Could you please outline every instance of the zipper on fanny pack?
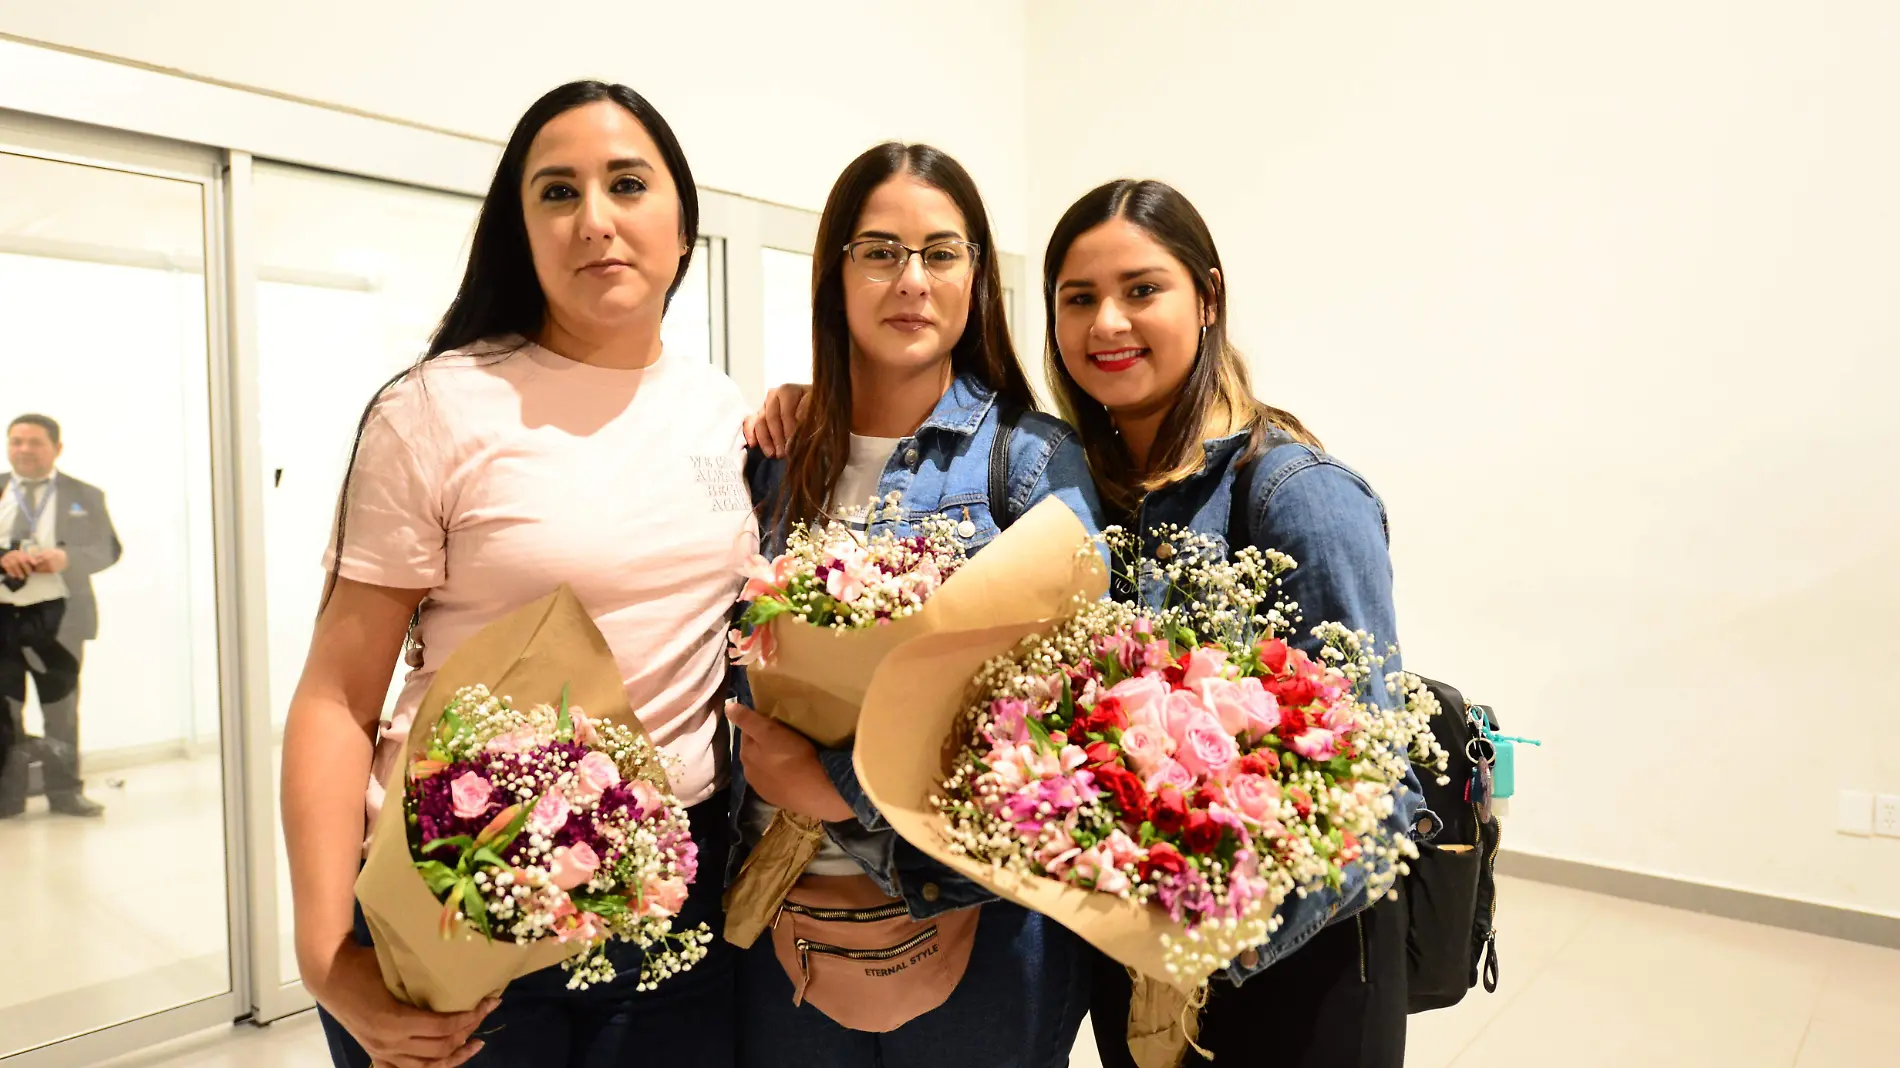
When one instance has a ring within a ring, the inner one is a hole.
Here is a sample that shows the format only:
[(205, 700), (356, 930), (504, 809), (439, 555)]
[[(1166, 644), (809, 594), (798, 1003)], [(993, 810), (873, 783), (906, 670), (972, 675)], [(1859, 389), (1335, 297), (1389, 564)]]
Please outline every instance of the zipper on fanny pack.
[(780, 907), (785, 911), (823, 921), (846, 922), (875, 922), (907, 914), (908, 908), (904, 902), (898, 901), (871, 908), (828, 908), (804, 905), (788, 901)]
[(916, 949), (937, 935), (939, 929), (933, 924), (905, 942), (895, 946), (879, 949), (852, 949), (802, 938), (796, 940), (801, 966), (805, 967), (808, 955), (813, 952), (862, 961), (882, 961), (901, 956)]

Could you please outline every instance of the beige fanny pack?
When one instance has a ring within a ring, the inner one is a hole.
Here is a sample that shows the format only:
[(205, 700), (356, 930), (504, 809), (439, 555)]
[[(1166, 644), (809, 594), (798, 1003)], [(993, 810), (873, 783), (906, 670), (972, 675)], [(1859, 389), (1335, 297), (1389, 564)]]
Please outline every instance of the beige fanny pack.
[(794, 1004), (808, 1003), (845, 1028), (869, 1032), (889, 1032), (946, 1001), (967, 969), (980, 909), (974, 907), (946, 912), (922, 921), (911, 918), (903, 901), (885, 896), (868, 876), (805, 876), (798, 880), (779, 909), (771, 930), (776, 954), (794, 987)]

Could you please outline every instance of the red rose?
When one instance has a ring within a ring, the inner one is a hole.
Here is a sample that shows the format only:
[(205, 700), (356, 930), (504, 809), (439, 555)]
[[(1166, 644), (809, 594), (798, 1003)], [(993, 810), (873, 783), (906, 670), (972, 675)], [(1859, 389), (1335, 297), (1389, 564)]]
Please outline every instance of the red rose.
[(1209, 784), (1198, 789), (1190, 800), (1192, 808), (1205, 809), (1214, 804), (1227, 805), (1227, 798), (1224, 790), (1216, 784)]
[(1181, 791), (1173, 785), (1164, 785), (1155, 792), (1151, 809), (1150, 819), (1161, 833), (1171, 835), (1179, 831), (1186, 819), (1187, 805)]
[(1287, 644), (1278, 638), (1260, 643), (1258, 647), (1261, 661), (1268, 671), (1275, 675), (1283, 672), (1288, 661), (1290, 650)]
[(1302, 677), (1278, 678), (1266, 681), (1263, 686), (1276, 697), (1283, 710), (1290, 708), (1302, 708), (1314, 702), (1320, 696), (1321, 688), (1317, 682), (1310, 678)]
[(1096, 784), (1109, 794), (1127, 822), (1137, 825), (1149, 818), (1149, 801), (1146, 791), (1138, 777), (1124, 768), (1112, 764), (1099, 768), (1094, 772)]
[(1286, 791), (1287, 797), (1292, 801), (1299, 816), (1303, 819), (1311, 815), (1314, 806), (1309, 794), (1299, 787), (1289, 787)]
[(1091, 722), (1096, 725), (1092, 729), (1104, 732), (1108, 729), (1124, 730), (1129, 726), (1129, 721), (1119, 699), (1111, 696), (1105, 696), (1100, 699), (1091, 713)]
[(1187, 869), (1186, 859), (1170, 844), (1163, 842), (1155, 844), (1149, 848), (1147, 857), (1140, 865), (1139, 873), (1142, 880), (1147, 881), (1156, 874), (1179, 875)]
[(1281, 718), (1277, 730), (1281, 737), (1289, 739), (1296, 738), (1307, 730), (1311, 724), (1308, 716), (1300, 708), (1284, 707), (1280, 710)]
[(1278, 774), (1280, 761), (1276, 753), (1263, 749), (1248, 754), (1242, 757), (1239, 763), (1239, 770), (1245, 773), (1249, 773), (1271, 778)]
[(1115, 763), (1118, 758), (1117, 750), (1108, 742), (1095, 742), (1086, 747), (1085, 751), (1089, 765), (1107, 765)]
[(1218, 845), (1224, 833), (1225, 828), (1211, 818), (1207, 812), (1197, 809), (1189, 813), (1183, 828), (1183, 838), (1189, 850), (1198, 855), (1210, 855)]

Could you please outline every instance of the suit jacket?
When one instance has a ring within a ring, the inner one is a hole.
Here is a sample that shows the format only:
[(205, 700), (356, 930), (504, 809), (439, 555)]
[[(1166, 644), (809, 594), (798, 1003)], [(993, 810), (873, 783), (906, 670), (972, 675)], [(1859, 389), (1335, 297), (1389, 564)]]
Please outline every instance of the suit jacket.
[[(69, 566), (62, 576), (69, 590), (61, 631), (63, 638), (82, 641), (97, 638), (98, 616), (91, 576), (114, 565), (122, 556), (122, 547), (107, 510), (104, 494), (99, 488), (57, 471), (54, 480), (56, 499), (55, 535), (57, 546), (67, 551)], [(12, 472), (0, 472), (0, 493), (11, 493)]]

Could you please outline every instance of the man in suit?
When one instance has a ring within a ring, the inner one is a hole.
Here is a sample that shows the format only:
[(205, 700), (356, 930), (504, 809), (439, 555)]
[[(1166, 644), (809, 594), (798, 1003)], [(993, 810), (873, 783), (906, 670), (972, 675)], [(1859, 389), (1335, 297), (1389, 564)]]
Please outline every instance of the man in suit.
[(29, 414), (16, 418), (6, 432), (10, 473), (0, 475), (0, 608), (0, 692), (6, 707), (0, 714), (0, 818), (19, 814), (25, 807), (28, 754), (20, 736), (26, 677), (32, 675), (46, 727), (40, 750), (46, 796), (52, 811), (78, 816), (99, 816), (104, 807), (84, 795), (79, 769), (78, 696), (85, 643), (97, 636), (98, 620), (91, 576), (117, 563), (122, 549), (99, 489), (55, 470), (63, 447), (58, 423), (45, 415)]

